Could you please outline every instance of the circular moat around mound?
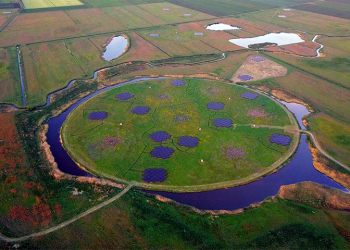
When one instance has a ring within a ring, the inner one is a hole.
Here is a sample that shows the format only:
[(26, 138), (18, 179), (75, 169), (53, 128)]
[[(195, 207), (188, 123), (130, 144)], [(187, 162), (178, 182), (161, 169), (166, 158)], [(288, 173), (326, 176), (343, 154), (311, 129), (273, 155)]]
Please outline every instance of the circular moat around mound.
[[(293, 116), (287, 113), (285, 108), (268, 97), (235, 85), (230, 85), (222, 82), (198, 79), (185, 79), (179, 80), (164, 79), (132, 84), (112, 89), (97, 95), (81, 104), (69, 114), (62, 130), (63, 143), (65, 148), (75, 161), (93, 173), (116, 180), (133, 181), (140, 186), (157, 189), (171, 190), (171, 187), (189, 187), (212, 186), (215, 190), (215, 185), (225, 183), (229, 186), (247, 183), (273, 171), (289, 158), (296, 150), (299, 139), (297, 129), (290, 129), (297, 124)], [(254, 99), (246, 98), (247, 94), (254, 95)], [(99, 119), (90, 119), (97, 115)]]

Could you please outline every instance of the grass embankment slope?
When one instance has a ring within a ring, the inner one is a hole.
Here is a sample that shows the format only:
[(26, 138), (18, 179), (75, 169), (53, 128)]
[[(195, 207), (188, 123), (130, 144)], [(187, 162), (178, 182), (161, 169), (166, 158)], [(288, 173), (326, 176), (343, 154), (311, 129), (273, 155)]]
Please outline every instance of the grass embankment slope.
[(72, 248), (76, 249), (91, 248), (119, 248), (142, 249), (157, 249), (161, 248), (180, 249), (277, 249), (285, 248), (292, 249), (348, 249), (349, 243), (341, 236), (341, 232), (333, 226), (341, 224), (344, 233), (349, 232), (349, 227), (342, 221), (349, 221), (349, 214), (345, 212), (325, 210), (324, 208), (313, 208), (307, 205), (303, 205), (290, 201), (278, 199), (253, 209), (249, 209), (242, 213), (234, 215), (227, 214), (217, 215), (210, 213), (202, 215), (187, 207), (161, 202), (152, 197), (148, 197), (134, 191), (130, 191), (116, 202), (58, 231), (26, 243), (40, 248), (53, 249)]
[[(272, 164), (285, 155), (290, 153), (295, 138), (293, 134), (287, 134), (294, 140), (288, 147), (270, 143), (269, 139), (272, 134), (285, 134), (284, 127), (292, 124), (287, 114), (279, 105), (261, 94), (256, 100), (245, 99), (240, 96), (248, 90), (221, 82), (195, 79), (185, 79), (186, 86), (171, 86), (172, 79), (167, 79), (134, 84), (114, 89), (96, 96), (79, 106), (74, 112), (70, 114), (63, 128), (63, 137), (66, 148), (79, 163), (94, 171), (123, 179), (141, 182), (143, 177), (143, 171), (149, 168), (161, 167), (167, 169), (167, 180), (161, 184), (175, 186), (193, 186), (242, 179), (253, 175), (257, 177), (265, 172)], [(168, 159), (163, 160), (149, 155), (158, 146), (171, 148), (175, 153)], [(191, 148), (179, 145), (178, 141), (181, 136), (191, 136), (199, 139), (198, 146)], [(159, 131), (165, 131), (172, 137), (160, 143), (155, 143), (148, 136)], [(219, 128), (214, 126), (214, 121), (218, 118), (232, 120), (233, 126), (229, 128)], [(93, 121), (89, 119), (90, 112), (108, 112), (108, 117), (104, 120), (97, 120)], [(150, 112), (145, 115), (132, 114), (132, 110), (138, 106), (150, 107)], [(207, 104), (211, 102), (223, 103), (225, 108), (217, 111), (208, 109)], [(125, 101), (117, 100), (116, 95), (125, 92), (132, 93), (134, 97)], [(252, 124), (263, 125), (267, 127), (251, 128)], [(230, 155), (231, 151), (240, 155)]]

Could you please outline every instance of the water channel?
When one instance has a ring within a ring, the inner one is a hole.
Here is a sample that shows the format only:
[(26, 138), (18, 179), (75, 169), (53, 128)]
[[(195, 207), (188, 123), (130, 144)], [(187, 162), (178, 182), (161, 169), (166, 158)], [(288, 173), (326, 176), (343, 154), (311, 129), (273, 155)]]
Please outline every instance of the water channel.
[(25, 93), (25, 88), (23, 79), (23, 75), (21, 63), (20, 52), (19, 46), (17, 46), (17, 57), (19, 70), (20, 78), (21, 88), (22, 94), (22, 98), (23, 106), (24, 106), (28, 105), (26, 104)]
[[(178, 193), (151, 191), (146, 191), (147, 193), (158, 194), (184, 204), (190, 205), (200, 209), (223, 210), (232, 210), (249, 206), (250, 204), (261, 201), (270, 196), (276, 195), (281, 185), (287, 185), (304, 181), (311, 181), (347, 192), (345, 188), (325, 175), (317, 171), (313, 166), (313, 159), (306, 140), (306, 135), (301, 135), (301, 142), (295, 155), (288, 164), (278, 171), (261, 179), (248, 184), (236, 187), (218, 190), (193, 193)], [(52, 153), (61, 171), (69, 174), (81, 176), (92, 176), (77, 166), (64, 149), (60, 141), (60, 130), (67, 116), (77, 106), (99, 93), (118, 87), (135, 82), (161, 78), (139, 78), (131, 81), (104, 88), (83, 98), (57, 117), (52, 118), (48, 121), (49, 129), (47, 135), (47, 141), (51, 147)], [(308, 113), (307, 109), (301, 104), (282, 102), (290, 111), (294, 113), (301, 127), (303, 128), (301, 121), (302, 117)]]

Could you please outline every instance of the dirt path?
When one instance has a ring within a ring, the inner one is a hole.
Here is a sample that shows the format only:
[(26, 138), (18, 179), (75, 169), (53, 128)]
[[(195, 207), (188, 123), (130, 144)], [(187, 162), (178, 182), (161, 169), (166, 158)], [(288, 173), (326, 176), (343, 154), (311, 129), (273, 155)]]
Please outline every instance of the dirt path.
[(133, 183), (129, 183), (129, 185), (125, 188), (120, 193), (108, 200), (104, 202), (103, 202), (96, 206), (91, 208), (84, 212), (56, 226), (47, 229), (40, 232), (31, 234), (26, 236), (15, 238), (7, 237), (3, 235), (0, 232), (0, 240), (7, 242), (19, 242), (27, 240), (31, 238), (42, 236), (50, 233), (60, 229), (67, 226), (76, 221), (100, 209), (108, 205), (121, 197), (130, 190), (130, 188), (134, 186), (134, 184)]
[(304, 130), (300, 130), (301, 133), (304, 133), (309, 135), (312, 139), (314, 143), (314, 144), (319, 151), (325, 156), (339, 165), (345, 169), (349, 171), (350, 171), (350, 168), (345, 164), (335, 159), (331, 156), (325, 151), (323, 150), (312, 133), (308, 131)]

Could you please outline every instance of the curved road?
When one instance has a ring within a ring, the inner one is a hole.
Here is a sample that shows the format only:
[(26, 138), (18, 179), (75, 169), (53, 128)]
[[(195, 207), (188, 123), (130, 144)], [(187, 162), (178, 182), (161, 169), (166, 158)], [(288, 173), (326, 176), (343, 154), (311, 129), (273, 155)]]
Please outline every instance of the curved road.
[(310, 136), (312, 139), (317, 149), (325, 156), (339, 165), (345, 169), (349, 171), (350, 171), (350, 168), (348, 166), (341, 162), (335, 159), (322, 149), (318, 142), (317, 141), (315, 137), (311, 132), (304, 130), (300, 130), (301, 133), (304, 133)]
[(103, 202), (96, 206), (91, 208), (84, 212), (58, 225), (42, 231), (40, 232), (31, 234), (26, 236), (15, 238), (7, 237), (3, 235), (0, 232), (0, 240), (7, 242), (19, 242), (27, 240), (31, 238), (42, 236), (50, 233), (69, 225), (70, 224), (78, 220), (79, 219), (84, 217), (100, 209), (101, 208), (106, 206), (123, 196), (126, 192), (127, 193), (134, 184), (130, 183), (129, 184), (126, 188), (124, 188), (120, 193), (108, 200), (104, 202)]

